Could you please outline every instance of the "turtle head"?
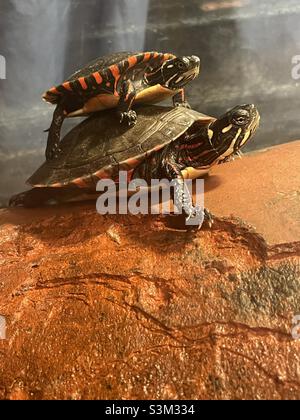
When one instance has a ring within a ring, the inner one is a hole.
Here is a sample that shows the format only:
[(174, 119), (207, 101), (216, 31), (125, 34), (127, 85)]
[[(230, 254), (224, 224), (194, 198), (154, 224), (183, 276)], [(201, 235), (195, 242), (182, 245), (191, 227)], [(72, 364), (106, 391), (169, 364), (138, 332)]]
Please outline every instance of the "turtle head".
[(145, 81), (150, 85), (154, 85), (159, 84), (162, 86), (172, 90), (178, 90), (182, 88), (190, 81), (195, 79), (199, 75), (200, 69), (200, 59), (196, 56), (184, 56), (182, 57), (177, 57), (166, 61), (157, 69), (145, 75)]
[(162, 81), (160, 84), (165, 87), (174, 90), (180, 89), (184, 87), (190, 81), (195, 79), (199, 75), (200, 69), (200, 59), (196, 56), (185, 56), (181, 57), (178, 57), (167, 61), (163, 64), (161, 72), (162, 74)]
[(209, 140), (213, 148), (220, 156), (222, 160), (227, 158), (239, 152), (251, 138), (255, 133), (259, 125), (260, 117), (258, 110), (252, 103), (248, 105), (244, 105), (238, 106), (229, 111), (224, 115), (211, 124), (208, 128), (208, 134)]

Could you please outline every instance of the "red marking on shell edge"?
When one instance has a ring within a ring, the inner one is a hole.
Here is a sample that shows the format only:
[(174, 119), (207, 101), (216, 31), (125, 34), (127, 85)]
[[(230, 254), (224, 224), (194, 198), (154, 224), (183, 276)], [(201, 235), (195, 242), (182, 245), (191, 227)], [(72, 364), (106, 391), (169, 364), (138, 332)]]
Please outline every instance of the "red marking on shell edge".
[[(134, 169), (130, 169), (132, 170), (128, 170), (127, 173), (127, 183), (129, 184), (132, 180), (133, 175), (134, 171)], [(120, 182), (119, 177), (115, 177), (117, 178), (114, 178), (114, 182), (118, 184)]]
[(112, 73), (114, 77), (115, 78), (120, 77), (120, 73), (119, 69), (117, 65), (112, 65), (114, 66), (110, 66), (110, 70)]
[(150, 57), (151, 57), (151, 53), (149, 52), (148, 52), (144, 54), (144, 58), (143, 61), (145, 62), (149, 61)]
[(95, 176), (100, 179), (110, 179), (111, 177), (110, 178), (109, 174), (102, 170), (99, 171), (93, 174)]
[(56, 87), (54, 87), (50, 89), (46, 94), (46, 95), (48, 94), (52, 95), (50, 94), (58, 95), (60, 94)]
[(81, 178), (80, 178), (73, 180), (72, 183), (79, 187), (85, 188), (86, 186), (87, 188), (87, 185), (85, 181)]
[(99, 72), (95, 72), (94, 74), (93, 72), (93, 75), (97, 83), (100, 84), (103, 82), (103, 79)]
[(117, 88), (118, 82), (120, 78), (121, 74), (120, 76), (120, 71), (117, 65), (114, 65), (110, 67), (110, 70), (114, 78), (115, 83), (114, 84), (114, 89), (115, 93), (117, 92)]
[(63, 85), (63, 87), (69, 91), (72, 91), (72, 88), (70, 82), (65, 82)]
[(129, 66), (129, 68), (134, 67), (137, 63), (137, 58), (136, 56), (132, 56), (128, 58)]
[(139, 164), (141, 160), (139, 159), (129, 159), (126, 163), (131, 167), (135, 166)]
[(84, 77), (82, 77), (78, 79), (79, 82), (84, 90), (87, 90), (88, 88), (88, 86), (86, 82)]

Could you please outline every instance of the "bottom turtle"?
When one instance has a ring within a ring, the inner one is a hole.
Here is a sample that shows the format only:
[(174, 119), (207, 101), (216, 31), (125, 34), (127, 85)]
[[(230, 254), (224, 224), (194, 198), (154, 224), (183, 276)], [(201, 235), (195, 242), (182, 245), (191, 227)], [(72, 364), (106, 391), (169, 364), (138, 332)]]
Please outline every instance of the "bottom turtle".
[(35, 207), (56, 202), (67, 202), (85, 192), (96, 192), (96, 186), (100, 179), (108, 178), (118, 181), (120, 171), (127, 171), (129, 180), (144, 179), (149, 185), (152, 179), (163, 179), (174, 180), (174, 201), (182, 205), (182, 209), (188, 218), (195, 218), (203, 221), (203, 216), (210, 218), (209, 211), (194, 206), (191, 195), (185, 186), (184, 178), (196, 178), (204, 172), (208, 172), (212, 166), (225, 162), (235, 155), (240, 153), (240, 149), (249, 141), (258, 127), (260, 118), (259, 113), (254, 105), (242, 105), (236, 107), (217, 119), (183, 107), (173, 108), (158, 106), (145, 106), (140, 109), (138, 122), (132, 129), (116, 124), (113, 111), (105, 111), (94, 115), (77, 126), (67, 134), (61, 143), (61, 153), (58, 158), (43, 164), (27, 182), (36, 188), (13, 197), (10, 202), (11, 206)]

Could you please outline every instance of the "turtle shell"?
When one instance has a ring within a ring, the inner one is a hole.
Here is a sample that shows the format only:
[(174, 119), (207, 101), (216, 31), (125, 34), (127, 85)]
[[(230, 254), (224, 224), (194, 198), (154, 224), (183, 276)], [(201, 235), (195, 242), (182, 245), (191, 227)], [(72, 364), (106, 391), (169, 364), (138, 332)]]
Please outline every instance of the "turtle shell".
[(136, 126), (130, 129), (116, 123), (114, 113), (110, 111), (105, 111), (95, 114), (78, 125), (65, 136), (60, 145), (62, 151), (56, 160), (45, 162), (27, 182), (31, 185), (37, 187), (61, 187), (75, 185), (82, 188), (94, 188), (99, 179), (108, 178), (117, 180), (120, 170), (131, 172), (147, 157), (152, 153), (159, 150), (182, 135), (196, 122), (205, 126), (215, 119), (184, 107), (173, 108), (153, 105), (141, 107), (139, 111), (139, 118)]
[[(43, 99), (49, 103), (56, 104), (59, 102), (61, 97), (64, 97), (66, 102), (66, 111), (69, 116), (77, 116), (81, 114), (78, 111), (88, 100), (100, 94), (113, 96), (107, 103), (103, 102), (103, 109), (114, 107), (118, 101), (116, 97), (122, 81), (131, 79), (134, 82), (137, 93), (143, 90), (141, 81), (145, 75), (145, 70), (149, 67), (161, 64), (165, 61), (175, 57), (174, 55), (155, 52), (123, 52), (109, 55), (99, 58), (90, 63), (82, 69), (76, 72), (60, 85), (52, 88), (43, 94)], [(160, 93), (163, 97), (164, 92)], [(78, 113), (74, 114), (75, 110)]]

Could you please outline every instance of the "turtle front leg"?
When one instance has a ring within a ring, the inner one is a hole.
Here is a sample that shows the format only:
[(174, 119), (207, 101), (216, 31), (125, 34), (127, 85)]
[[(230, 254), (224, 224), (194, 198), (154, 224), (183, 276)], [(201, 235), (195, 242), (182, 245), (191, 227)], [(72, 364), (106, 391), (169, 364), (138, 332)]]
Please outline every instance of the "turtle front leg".
[(194, 206), (191, 194), (185, 183), (183, 179), (180, 177), (174, 180), (174, 203), (178, 208), (182, 208), (186, 216), (187, 216), (186, 221), (188, 226), (201, 228), (205, 220), (207, 221), (210, 227), (212, 227), (213, 221), (213, 217), (211, 213), (206, 209), (199, 206)]
[(191, 109), (191, 107), (187, 101), (186, 100), (185, 91), (186, 90), (182, 89), (173, 97), (173, 103), (174, 107), (177, 107), (182, 106), (186, 108)]
[(182, 209), (187, 217), (186, 219), (188, 226), (196, 226), (200, 229), (204, 221), (206, 219), (211, 227), (213, 220), (212, 216), (208, 210), (201, 208), (198, 206), (194, 206), (191, 194), (183, 178), (181, 173), (182, 169), (176, 162), (173, 158), (169, 159), (167, 156), (163, 162), (164, 168), (164, 174), (168, 179), (173, 181), (174, 191), (174, 195), (173, 197), (174, 203), (178, 209)]
[(51, 126), (49, 130), (46, 130), (49, 132), (48, 136), (46, 152), (46, 157), (47, 161), (57, 158), (61, 150), (59, 148), (61, 128), (66, 117), (64, 106), (61, 102), (57, 106), (54, 112), (53, 118)]
[(121, 88), (120, 95), (120, 99), (118, 107), (118, 114), (120, 117), (120, 123), (127, 123), (131, 128), (135, 125), (137, 121), (137, 116), (136, 112), (131, 109), (134, 101), (136, 97), (136, 91), (134, 86), (131, 81), (124, 81)]

